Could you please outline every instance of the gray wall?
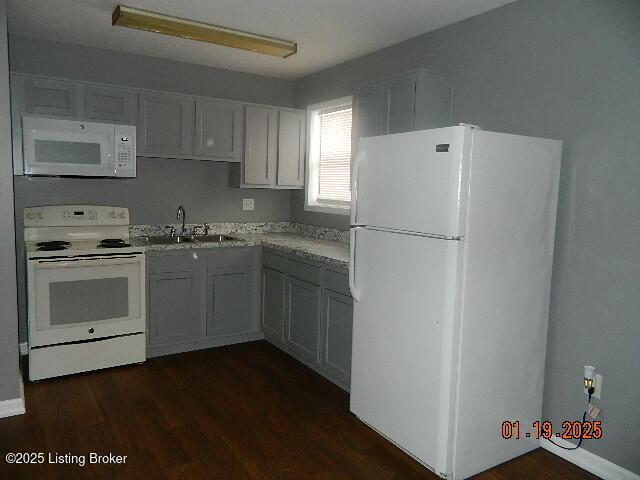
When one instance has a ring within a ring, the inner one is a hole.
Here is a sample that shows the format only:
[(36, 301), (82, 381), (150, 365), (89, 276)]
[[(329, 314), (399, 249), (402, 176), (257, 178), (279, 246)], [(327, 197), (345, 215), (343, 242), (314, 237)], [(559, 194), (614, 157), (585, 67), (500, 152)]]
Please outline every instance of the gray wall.
[[(385, 75), (423, 66), (454, 75), (454, 121), (481, 124), (485, 129), (563, 139), (564, 147), (551, 304), (544, 406), (544, 415), (559, 429), (562, 420), (579, 418), (586, 398), (581, 390), (582, 365), (593, 364), (604, 376), (603, 407), (604, 439), (585, 441), (584, 448), (640, 474), (640, 317), (640, 158), (640, 3), (636, 0), (523, 0), (299, 80), (296, 84), (296, 102), (299, 107), (348, 94), (353, 86)], [(346, 219), (304, 212), (301, 192), (293, 192), (291, 217), (297, 221), (346, 227)]]
[[(138, 175), (136, 179), (88, 179), (15, 177), (15, 198), (18, 258), (22, 260), (22, 208), (26, 206), (71, 203), (103, 204), (129, 207), (133, 223), (167, 223), (175, 221), (175, 212), (178, 205), (185, 206), (188, 222), (267, 221), (288, 221), (290, 217), (290, 195), (288, 191), (232, 188), (228, 186), (228, 163), (170, 159), (148, 159), (138, 157)], [(293, 82), (284, 80), (124, 53), (9, 35), (10, 71), (15, 72), (51, 76), (200, 95), (284, 106), (293, 106)], [(19, 287), (20, 341), (26, 341), (26, 308), (24, 267), (21, 260), (18, 264)], [(242, 198), (255, 198), (254, 212), (243, 212)]]
[(18, 333), (18, 327), (16, 291), (16, 267), (14, 251), (14, 220), (11, 141), (7, 32), (6, 1), (0, 0), (0, 225), (0, 247), (3, 253), (0, 257), (0, 323), (0, 401), (19, 397), (19, 374), (17, 337)]
[(146, 88), (283, 106), (292, 106), (293, 82), (291, 81), (174, 61), (65, 43), (47, 41), (11, 34), (9, 38), (11, 71), (40, 75), (55, 76), (87, 81), (109, 83), (141, 88)]

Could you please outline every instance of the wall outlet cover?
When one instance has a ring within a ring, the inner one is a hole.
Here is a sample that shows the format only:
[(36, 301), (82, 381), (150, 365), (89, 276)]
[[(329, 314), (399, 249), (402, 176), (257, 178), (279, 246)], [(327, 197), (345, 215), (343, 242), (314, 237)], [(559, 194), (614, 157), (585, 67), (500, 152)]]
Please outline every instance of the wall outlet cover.
[(254, 209), (254, 199), (243, 199), (243, 210), (246, 211), (253, 211)]

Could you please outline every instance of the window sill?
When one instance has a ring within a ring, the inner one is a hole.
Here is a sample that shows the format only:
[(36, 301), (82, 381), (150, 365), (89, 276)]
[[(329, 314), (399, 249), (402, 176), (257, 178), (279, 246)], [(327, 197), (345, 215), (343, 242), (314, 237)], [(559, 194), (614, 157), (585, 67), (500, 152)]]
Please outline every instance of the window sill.
[(341, 206), (318, 204), (305, 204), (304, 209), (306, 211), (310, 211), (320, 213), (325, 213), (350, 216), (350, 206)]

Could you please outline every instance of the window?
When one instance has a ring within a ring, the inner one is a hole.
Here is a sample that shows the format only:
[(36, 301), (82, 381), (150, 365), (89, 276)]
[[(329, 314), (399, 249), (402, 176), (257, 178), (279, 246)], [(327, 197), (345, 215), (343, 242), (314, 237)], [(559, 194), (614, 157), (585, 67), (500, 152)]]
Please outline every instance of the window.
[(308, 107), (308, 121), (309, 129), (307, 177), (305, 209), (328, 213), (349, 214), (351, 197), (350, 186), (352, 107), (352, 97), (345, 97)]

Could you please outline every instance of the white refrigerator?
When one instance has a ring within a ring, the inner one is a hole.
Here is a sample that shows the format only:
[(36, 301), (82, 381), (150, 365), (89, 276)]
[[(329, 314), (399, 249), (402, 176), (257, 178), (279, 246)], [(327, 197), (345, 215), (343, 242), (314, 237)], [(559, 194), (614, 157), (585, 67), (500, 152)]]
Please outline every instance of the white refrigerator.
[(354, 302), (354, 314), (350, 409), (356, 416), (443, 478), (463, 479), (538, 447), (534, 438), (504, 439), (501, 435), (502, 422), (520, 420), (523, 432), (532, 430), (532, 423), (541, 417), (547, 325), (557, 197), (562, 145), (560, 141), (489, 132), (467, 125), (361, 139), (353, 168), (350, 244), (350, 286)]

